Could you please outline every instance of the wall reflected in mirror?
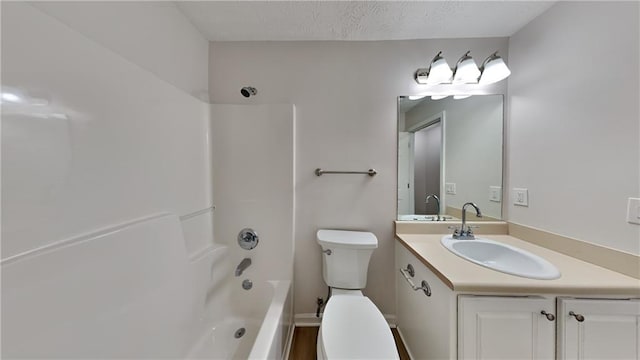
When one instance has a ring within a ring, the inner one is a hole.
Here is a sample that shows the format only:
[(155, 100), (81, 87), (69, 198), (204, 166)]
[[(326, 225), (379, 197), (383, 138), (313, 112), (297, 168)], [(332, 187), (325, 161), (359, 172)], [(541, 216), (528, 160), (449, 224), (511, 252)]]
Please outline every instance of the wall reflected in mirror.
[(482, 211), (484, 218), (476, 218), (474, 214), (468, 214), (467, 220), (501, 220), (502, 214), (503, 115), (503, 95), (475, 95), (464, 99), (445, 98), (433, 101), (430, 97), (414, 100), (404, 96), (398, 97), (398, 220), (416, 220), (431, 221), (460, 219), (462, 205), (467, 202), (475, 202)]

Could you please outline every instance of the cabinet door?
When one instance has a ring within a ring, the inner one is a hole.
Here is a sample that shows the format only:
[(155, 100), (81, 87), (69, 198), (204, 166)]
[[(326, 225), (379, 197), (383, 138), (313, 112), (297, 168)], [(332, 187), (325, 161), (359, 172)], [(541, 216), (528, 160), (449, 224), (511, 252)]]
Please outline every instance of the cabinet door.
[(640, 359), (640, 300), (576, 299), (560, 299), (558, 311), (559, 330), (558, 343), (558, 359)]
[(544, 298), (471, 296), (460, 296), (458, 303), (458, 359), (490, 359), (494, 360), (503, 359), (507, 360), (522, 359), (554, 359), (555, 321), (547, 319), (541, 312), (545, 311), (550, 314), (554, 314), (555, 305), (553, 300)]
[[(407, 348), (413, 360), (434, 359), (455, 359), (456, 355), (456, 296), (444, 283), (401, 244), (396, 242), (396, 265), (397, 327)], [(423, 280), (427, 281), (431, 289), (431, 296), (426, 296), (422, 290), (414, 291), (399, 270), (406, 269), (408, 264), (411, 264), (415, 271), (414, 276), (410, 278), (414, 285), (419, 286)]]

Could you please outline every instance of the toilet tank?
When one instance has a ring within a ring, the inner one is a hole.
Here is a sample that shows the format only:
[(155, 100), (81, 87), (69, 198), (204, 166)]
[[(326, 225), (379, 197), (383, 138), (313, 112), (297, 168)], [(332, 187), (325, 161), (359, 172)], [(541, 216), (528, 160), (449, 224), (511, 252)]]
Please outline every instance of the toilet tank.
[(362, 289), (366, 286), (368, 266), (373, 251), (377, 248), (378, 242), (374, 234), (369, 232), (322, 229), (317, 231), (317, 240), (323, 251), (323, 278), (326, 284), (331, 287), (346, 289)]

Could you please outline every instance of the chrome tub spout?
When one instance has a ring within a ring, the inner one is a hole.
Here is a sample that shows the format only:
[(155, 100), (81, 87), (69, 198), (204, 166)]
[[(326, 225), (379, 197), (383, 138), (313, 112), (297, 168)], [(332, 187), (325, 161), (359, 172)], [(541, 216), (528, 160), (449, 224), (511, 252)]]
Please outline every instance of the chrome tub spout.
[(252, 262), (250, 258), (244, 258), (236, 268), (235, 272), (235, 276), (237, 277), (241, 275), (244, 271), (245, 270), (250, 266)]

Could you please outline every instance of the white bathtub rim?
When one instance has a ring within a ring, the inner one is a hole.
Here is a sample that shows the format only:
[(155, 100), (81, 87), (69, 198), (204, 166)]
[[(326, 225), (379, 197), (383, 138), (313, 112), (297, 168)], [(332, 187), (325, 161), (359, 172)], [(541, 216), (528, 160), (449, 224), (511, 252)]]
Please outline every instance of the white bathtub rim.
[(285, 344), (283, 358), (281, 359), (288, 359), (290, 358), (290, 354), (293, 342), (293, 338), (295, 331), (295, 325), (291, 323)]
[[(273, 297), (259, 330), (258, 334), (255, 340), (250, 353), (248, 359), (267, 359), (273, 345), (273, 340), (280, 325), (281, 318), (285, 309), (284, 309), (291, 286), (291, 280), (269, 280), (268, 282), (274, 289)], [(285, 337), (290, 334), (284, 334)]]

